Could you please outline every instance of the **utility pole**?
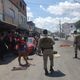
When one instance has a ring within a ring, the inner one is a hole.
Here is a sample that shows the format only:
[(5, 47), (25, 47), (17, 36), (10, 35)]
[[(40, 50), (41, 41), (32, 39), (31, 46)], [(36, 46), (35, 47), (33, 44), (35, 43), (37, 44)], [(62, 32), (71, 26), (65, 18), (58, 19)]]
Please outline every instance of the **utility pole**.
[(62, 31), (61, 24), (61, 20), (59, 20), (59, 24), (60, 30), (60, 39), (62, 36), (61, 35)]

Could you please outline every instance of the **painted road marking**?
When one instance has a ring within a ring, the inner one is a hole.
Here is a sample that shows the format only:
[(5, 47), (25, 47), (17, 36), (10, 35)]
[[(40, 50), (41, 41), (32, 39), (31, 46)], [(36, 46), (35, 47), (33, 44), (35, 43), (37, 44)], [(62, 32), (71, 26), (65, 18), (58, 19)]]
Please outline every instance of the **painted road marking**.
[(67, 44), (61, 44), (60, 47), (73, 47), (73, 45)]
[(60, 54), (58, 53), (53, 55), (55, 56), (53, 57), (60, 57)]

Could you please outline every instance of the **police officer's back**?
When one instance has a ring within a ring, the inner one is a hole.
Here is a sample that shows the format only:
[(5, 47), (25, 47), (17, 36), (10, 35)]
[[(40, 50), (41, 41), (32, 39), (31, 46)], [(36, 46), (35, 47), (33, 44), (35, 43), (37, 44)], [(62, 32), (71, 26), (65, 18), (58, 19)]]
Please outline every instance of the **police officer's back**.
[(44, 37), (39, 40), (39, 44), (38, 45), (41, 50), (42, 50), (43, 56), (44, 68), (46, 76), (48, 74), (47, 65), (47, 60), (49, 56), (50, 62), (50, 70), (51, 72), (54, 71), (53, 68), (54, 64), (53, 63), (53, 46), (55, 43), (52, 39), (48, 37), (48, 31), (46, 30), (43, 31)]

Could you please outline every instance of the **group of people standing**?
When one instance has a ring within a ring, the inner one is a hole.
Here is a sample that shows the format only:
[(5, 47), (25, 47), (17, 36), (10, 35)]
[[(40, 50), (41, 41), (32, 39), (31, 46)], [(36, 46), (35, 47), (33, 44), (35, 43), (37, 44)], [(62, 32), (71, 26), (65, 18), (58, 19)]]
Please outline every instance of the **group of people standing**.
[[(18, 60), (20, 67), (22, 65), (21, 61), (21, 57), (23, 57), (26, 63), (26, 65), (28, 65), (29, 67), (30, 63), (29, 65), (27, 58), (28, 60), (28, 56), (27, 41), (27, 36), (24, 34), (16, 34), (16, 35), (12, 33), (9, 33), (9, 34), (5, 36), (4, 34), (0, 34), (0, 59), (2, 60), (4, 55), (3, 54), (5, 50), (4, 50), (6, 46), (6, 50), (8, 50), (12, 52), (13, 54), (13, 52), (18, 54)], [(49, 56), (50, 62), (50, 68), (51, 74), (54, 70), (53, 68), (54, 64), (53, 58), (54, 60), (53, 51), (53, 45), (56, 43), (50, 38), (48, 38), (48, 31), (47, 30), (43, 30), (44, 37), (37, 40), (37, 45), (38, 49), (40, 49), (42, 51), (43, 55), (43, 61), (44, 65), (45, 75), (48, 75), (47, 62)]]
[[(27, 40), (27, 36), (26, 35), (22, 33), (18, 34), (16, 34), (16, 37), (14, 34), (10, 33), (7, 35), (5, 36), (2, 32), (0, 35), (0, 60), (3, 60), (4, 57), (3, 57), (7, 50), (10, 51), (15, 52), (13, 53), (17, 52), (18, 54), (18, 59), (19, 65), (22, 65), (21, 61), (21, 57), (23, 57), (26, 63), (26, 65), (28, 65), (29, 67), (30, 63), (29, 65), (27, 58), (28, 60), (28, 55)], [(45, 30), (43, 30), (44, 37), (37, 40), (37, 46), (38, 50), (41, 50), (43, 54), (43, 59), (44, 67), (45, 75), (48, 75), (48, 70), (47, 66), (48, 56), (50, 60), (50, 72), (53, 73), (54, 71), (54, 67), (53, 69), (54, 65), (54, 57), (53, 53), (54, 55), (54, 50), (53, 45), (55, 45), (55, 41), (51, 38), (48, 37), (48, 32), (45, 28)], [(79, 44), (80, 40), (80, 35), (79, 35), (77, 36), (76, 36), (74, 41), (75, 47), (75, 58), (77, 58), (77, 50), (79, 49), (80, 51), (80, 42)]]
[(16, 44), (16, 42), (14, 38), (14, 34), (13, 36), (12, 33), (9, 32), (5, 33), (0, 33), (0, 60), (3, 60), (4, 59), (4, 55), (12, 52), (13, 54), (15, 50), (14, 49), (16, 48), (14, 48)]
[[(26, 64), (28, 64), (27, 59), (24, 57), (28, 54), (24, 54), (24, 52), (28, 53), (27, 50), (27, 38), (28, 36), (26, 34), (22, 33), (15, 32), (17, 33), (11, 32), (7, 32), (9, 33), (0, 33), (0, 60), (4, 60), (4, 55), (9, 53), (12, 54), (12, 53), (18, 55), (19, 56), (18, 61), (19, 61), (19, 65), (21, 65), (21, 56), (23, 56), (23, 57), (26, 62)], [(23, 51), (23, 55), (21, 54)]]
[[(47, 66), (48, 56), (50, 60), (50, 72), (53, 73), (54, 71), (54, 67), (53, 69), (54, 65), (54, 61), (53, 58), (54, 60), (54, 55), (53, 55), (55, 51), (54, 50), (53, 45), (55, 44), (54, 40), (48, 37), (48, 31), (46, 30), (43, 31), (44, 37), (39, 40), (38, 47), (39, 48), (42, 50), (43, 55), (43, 59), (44, 67), (45, 75), (48, 75), (48, 71)], [(80, 52), (80, 33), (76, 33), (78, 32), (76, 30), (74, 34), (75, 34), (74, 40), (74, 44), (75, 56), (73, 57), (78, 58), (78, 49)], [(57, 52), (56, 51), (56, 53), (57, 53)]]

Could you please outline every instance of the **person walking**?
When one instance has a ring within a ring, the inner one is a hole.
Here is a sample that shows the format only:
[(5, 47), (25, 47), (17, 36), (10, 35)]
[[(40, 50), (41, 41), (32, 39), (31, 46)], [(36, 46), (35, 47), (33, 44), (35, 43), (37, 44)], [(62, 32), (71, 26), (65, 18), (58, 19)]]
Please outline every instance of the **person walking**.
[(45, 75), (48, 75), (47, 62), (49, 56), (50, 62), (50, 70), (51, 74), (54, 70), (53, 68), (54, 64), (53, 59), (54, 58), (53, 53), (53, 46), (55, 43), (52, 38), (49, 38), (48, 36), (48, 32), (45, 28), (45, 30), (43, 30), (44, 37), (42, 39), (41, 37), (38, 43), (38, 49), (41, 49), (43, 54), (43, 59), (44, 67)]
[(26, 67), (27, 66), (31, 65), (29, 64), (27, 58), (28, 54), (27, 47), (26, 40), (22, 39), (23, 36), (18, 38), (20, 39), (17, 41), (17, 43), (16, 48), (18, 52), (18, 59), (19, 65), (23, 65), (21, 63), (21, 57), (23, 57), (26, 63)]

